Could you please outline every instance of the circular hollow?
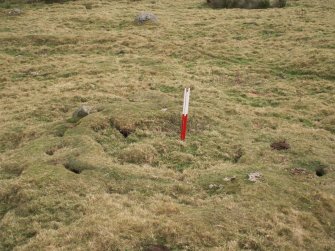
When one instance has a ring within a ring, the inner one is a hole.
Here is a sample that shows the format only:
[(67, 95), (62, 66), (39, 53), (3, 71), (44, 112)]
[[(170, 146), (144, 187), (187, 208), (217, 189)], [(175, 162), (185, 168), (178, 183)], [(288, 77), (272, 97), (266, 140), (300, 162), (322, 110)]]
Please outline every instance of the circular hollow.
[(64, 167), (68, 170), (76, 174), (80, 174), (81, 172), (82, 171), (78, 168), (74, 167), (69, 164), (64, 164)]
[(54, 149), (50, 149), (45, 152), (46, 154), (51, 156), (52, 155), (54, 154)]
[(315, 174), (320, 177), (325, 175), (326, 173), (325, 169), (321, 167), (320, 167), (316, 169)]

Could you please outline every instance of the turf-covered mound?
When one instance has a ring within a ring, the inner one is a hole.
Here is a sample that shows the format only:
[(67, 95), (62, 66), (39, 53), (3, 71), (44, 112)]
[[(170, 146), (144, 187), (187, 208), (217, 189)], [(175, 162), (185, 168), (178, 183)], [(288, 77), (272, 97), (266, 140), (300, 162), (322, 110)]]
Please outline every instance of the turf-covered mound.
[(286, 0), (207, 0), (207, 3), (213, 8), (236, 8), (255, 9), (259, 9), (266, 8), (277, 7), (281, 8), (286, 6)]

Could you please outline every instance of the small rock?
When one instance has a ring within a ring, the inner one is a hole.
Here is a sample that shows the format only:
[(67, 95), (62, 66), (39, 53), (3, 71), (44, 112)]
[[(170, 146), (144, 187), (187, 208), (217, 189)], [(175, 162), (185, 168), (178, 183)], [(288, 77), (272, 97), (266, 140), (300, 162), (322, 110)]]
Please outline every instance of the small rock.
[(33, 76), (39, 76), (40, 74), (40, 73), (36, 71), (33, 71), (29, 73)]
[(221, 187), (221, 185), (214, 184), (210, 184), (209, 187), (209, 189), (216, 189)]
[(223, 185), (221, 184), (217, 185), (219, 184), (211, 184), (207, 187), (209, 187), (209, 189), (219, 189), (223, 188)]
[(248, 180), (252, 182), (256, 182), (262, 178), (264, 176), (259, 172), (256, 172), (248, 174)]
[(140, 13), (136, 16), (135, 21), (138, 24), (143, 24), (147, 22), (157, 23), (158, 21), (157, 17), (152, 13), (148, 12), (142, 12)]
[(22, 10), (18, 8), (15, 8), (8, 11), (8, 13), (9, 16), (17, 16), (22, 14), (24, 12)]
[(88, 115), (92, 112), (92, 107), (85, 105), (80, 106), (75, 112), (74, 112), (72, 117), (75, 119), (80, 119)]

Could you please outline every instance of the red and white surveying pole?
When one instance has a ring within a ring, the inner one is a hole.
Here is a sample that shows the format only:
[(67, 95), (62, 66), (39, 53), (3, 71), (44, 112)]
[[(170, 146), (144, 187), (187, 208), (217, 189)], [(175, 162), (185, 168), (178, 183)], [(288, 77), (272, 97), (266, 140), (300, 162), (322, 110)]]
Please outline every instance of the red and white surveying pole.
[(184, 91), (183, 111), (182, 116), (181, 131), (181, 135), (180, 137), (182, 141), (185, 141), (186, 135), (187, 126), (188, 114), (189, 104), (190, 92), (190, 88), (185, 88)]

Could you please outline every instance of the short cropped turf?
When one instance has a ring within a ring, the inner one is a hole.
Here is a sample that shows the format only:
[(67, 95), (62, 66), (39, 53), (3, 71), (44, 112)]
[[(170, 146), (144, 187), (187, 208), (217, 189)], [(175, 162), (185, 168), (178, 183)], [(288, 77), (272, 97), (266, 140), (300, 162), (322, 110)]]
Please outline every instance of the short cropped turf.
[[(335, 241), (335, 6), (332, 0), (288, 0), (285, 8), (255, 9), (212, 9), (202, 0), (80, 0), (49, 4), (40, 1), (0, 0), (0, 250), (248, 250), (334, 250)], [(179, 140), (184, 87), (191, 87), (188, 130), (185, 142)], [(134, 18), (142, 11), (152, 12), (159, 22), (140, 25), (133, 22)], [(93, 112), (80, 119), (73, 119), (72, 114), (82, 105), (90, 106)], [(258, 171), (263, 176), (256, 182), (249, 181), (247, 174)]]

